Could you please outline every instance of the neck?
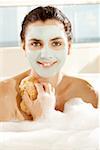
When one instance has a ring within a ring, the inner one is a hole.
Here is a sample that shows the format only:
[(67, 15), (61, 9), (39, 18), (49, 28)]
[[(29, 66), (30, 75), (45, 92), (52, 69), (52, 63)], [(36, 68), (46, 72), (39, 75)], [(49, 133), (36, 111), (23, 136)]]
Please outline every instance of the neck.
[(32, 68), (30, 74), (34, 76), (34, 77), (38, 79), (39, 82), (45, 82), (50, 83), (55, 89), (57, 87), (60, 82), (62, 78), (62, 73), (59, 73), (54, 76), (46, 78), (42, 77), (41, 77), (37, 74), (35, 73), (33, 69)]

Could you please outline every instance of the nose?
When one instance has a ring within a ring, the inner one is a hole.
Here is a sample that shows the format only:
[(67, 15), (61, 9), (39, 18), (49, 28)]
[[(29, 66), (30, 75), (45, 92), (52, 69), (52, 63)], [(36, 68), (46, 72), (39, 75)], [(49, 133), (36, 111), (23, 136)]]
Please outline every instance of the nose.
[(49, 49), (45, 48), (41, 50), (41, 58), (52, 58), (52, 56)]

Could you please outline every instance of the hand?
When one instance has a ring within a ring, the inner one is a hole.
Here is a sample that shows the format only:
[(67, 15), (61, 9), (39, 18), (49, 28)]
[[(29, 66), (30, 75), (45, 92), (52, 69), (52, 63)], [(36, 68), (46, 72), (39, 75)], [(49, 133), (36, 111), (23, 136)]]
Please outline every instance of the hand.
[(24, 97), (22, 97), (26, 105), (31, 113), (34, 119), (34, 115), (36, 119), (38, 117), (40, 116), (38, 116), (40, 112), (39, 112), (41, 108), (41, 112), (42, 114), (47, 113), (47, 112), (55, 109), (56, 98), (55, 97), (55, 89), (48, 83), (40, 83), (42, 84), (36, 83), (35, 85), (38, 92), (38, 95), (36, 100), (34, 101), (30, 100), (29, 96), (28, 95), (26, 91), (23, 96)]

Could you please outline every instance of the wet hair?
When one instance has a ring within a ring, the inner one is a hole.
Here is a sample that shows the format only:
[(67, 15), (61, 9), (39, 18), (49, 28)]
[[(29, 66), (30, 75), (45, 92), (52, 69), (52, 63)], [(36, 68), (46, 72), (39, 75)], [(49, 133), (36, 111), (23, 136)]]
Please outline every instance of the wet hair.
[(47, 6), (45, 7), (38, 7), (29, 12), (25, 17), (22, 23), (22, 29), (20, 35), (22, 43), (23, 42), (25, 42), (25, 34), (27, 26), (31, 23), (33, 23), (37, 21), (41, 21), (44, 22), (48, 20), (48, 19), (52, 20), (50, 19), (54, 19), (60, 22), (64, 25), (64, 29), (67, 36), (68, 41), (72, 40), (72, 31), (71, 24), (68, 18), (57, 8), (51, 6)]

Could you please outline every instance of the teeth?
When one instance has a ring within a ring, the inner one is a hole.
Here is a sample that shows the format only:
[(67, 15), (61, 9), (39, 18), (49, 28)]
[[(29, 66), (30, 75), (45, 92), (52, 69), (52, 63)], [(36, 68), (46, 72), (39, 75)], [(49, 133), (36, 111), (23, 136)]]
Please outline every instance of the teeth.
[(50, 66), (52, 64), (48, 63), (43, 63), (44, 66)]
[(48, 67), (54, 64), (55, 63), (43, 62), (38, 62), (41, 66)]

